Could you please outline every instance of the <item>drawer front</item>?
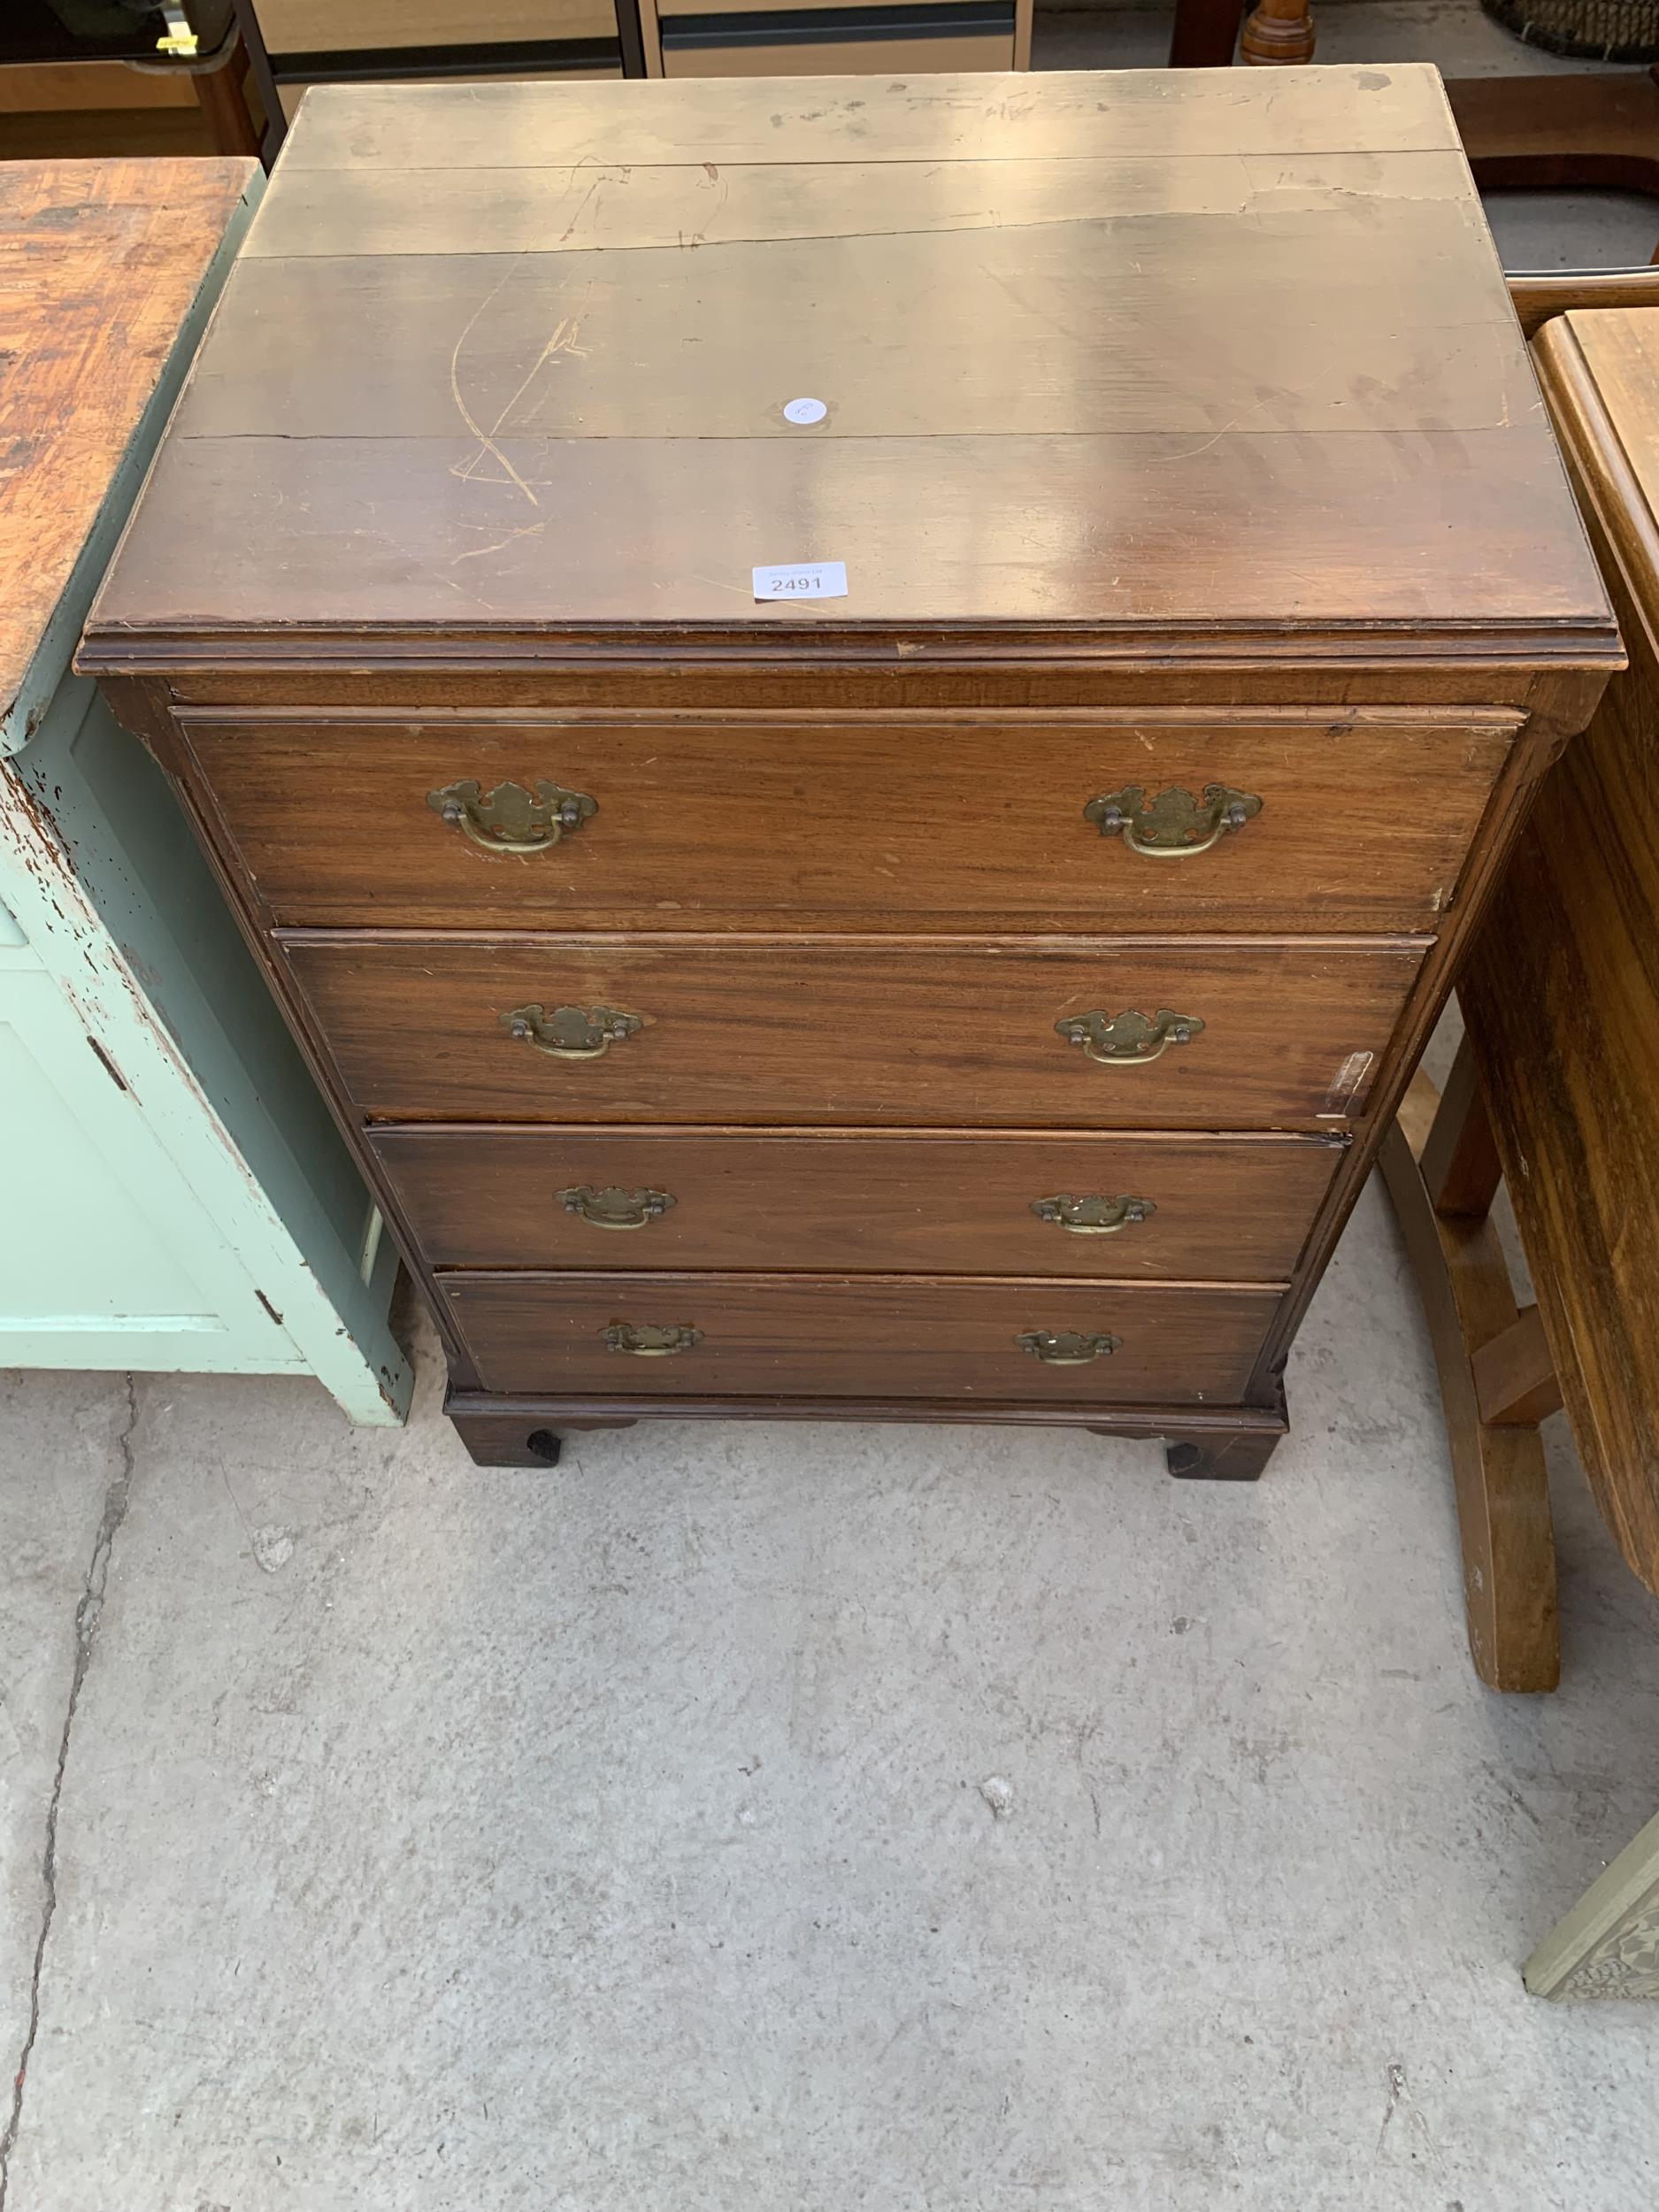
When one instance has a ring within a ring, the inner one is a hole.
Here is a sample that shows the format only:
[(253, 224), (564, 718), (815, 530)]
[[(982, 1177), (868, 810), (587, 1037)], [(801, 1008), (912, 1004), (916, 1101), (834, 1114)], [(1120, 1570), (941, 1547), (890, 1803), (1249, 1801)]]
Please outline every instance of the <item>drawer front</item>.
[(1450, 893), (1517, 725), (1512, 714), (1457, 726), (1402, 711), (1334, 719), (1328, 710), (1220, 721), (1199, 713), (794, 718), (759, 715), (419, 720), (296, 712), (180, 718), (248, 869), (282, 926), (342, 927), (870, 930), (902, 925), (1070, 932), (1356, 933), (1432, 929)]
[[(438, 1279), (486, 1389), (524, 1394), (576, 1392), (759, 1396), (781, 1394), (1140, 1404), (1239, 1402), (1278, 1302), (1277, 1293), (999, 1279), (936, 1280), (878, 1276), (575, 1274), (551, 1276), (476, 1273)], [(1022, 1337), (1035, 1337), (1047, 1357), (1021, 1345)]]
[[(373, 1118), (635, 1122), (1252, 1129), (1309, 1124), (1360, 1110), (1424, 952), (1422, 945), (1255, 944), (924, 941), (906, 947), (849, 941), (611, 941), (584, 937), (489, 944), (458, 939), (380, 941), (309, 937), (287, 941), (287, 953), (357, 1104)], [(1097, 1017), (1114, 1025), (1074, 1046), (1056, 1025)], [(1169, 1042), (1172, 1017), (1203, 1023), (1186, 1044)], [(1135, 1051), (1133, 1060), (1096, 1059), (1095, 1052)]]
[(589, 1269), (617, 1257), (635, 1271), (711, 1269), (882, 1271), (1281, 1283), (1287, 1280), (1341, 1152), (1330, 1140), (1289, 1137), (1218, 1138), (854, 1133), (398, 1128), (371, 1136), (429, 1263), (442, 1267)]

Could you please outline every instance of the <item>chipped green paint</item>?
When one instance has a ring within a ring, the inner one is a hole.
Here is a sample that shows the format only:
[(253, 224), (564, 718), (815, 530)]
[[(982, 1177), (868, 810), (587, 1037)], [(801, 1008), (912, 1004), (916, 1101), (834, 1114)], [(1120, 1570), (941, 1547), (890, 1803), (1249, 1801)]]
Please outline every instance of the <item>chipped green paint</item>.
[(89, 602), (257, 194), (253, 191), (227, 235), (19, 696), (0, 726), (0, 1127), (7, 1178), (6, 1222), (0, 1240), (0, 1365), (316, 1374), (357, 1422), (394, 1425), (406, 1413), (411, 1376), (386, 1323), (397, 1260), (365, 1187), (276, 1009), (161, 772), (68, 663)]

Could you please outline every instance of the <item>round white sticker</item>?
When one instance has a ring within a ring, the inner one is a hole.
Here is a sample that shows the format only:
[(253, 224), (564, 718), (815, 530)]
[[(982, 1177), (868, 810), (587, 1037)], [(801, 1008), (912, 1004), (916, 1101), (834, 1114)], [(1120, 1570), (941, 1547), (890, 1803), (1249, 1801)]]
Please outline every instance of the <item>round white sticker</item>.
[(815, 424), (824, 419), (828, 411), (826, 404), (819, 399), (810, 397), (799, 397), (786, 403), (782, 411), (788, 422), (798, 425), (809, 425)]

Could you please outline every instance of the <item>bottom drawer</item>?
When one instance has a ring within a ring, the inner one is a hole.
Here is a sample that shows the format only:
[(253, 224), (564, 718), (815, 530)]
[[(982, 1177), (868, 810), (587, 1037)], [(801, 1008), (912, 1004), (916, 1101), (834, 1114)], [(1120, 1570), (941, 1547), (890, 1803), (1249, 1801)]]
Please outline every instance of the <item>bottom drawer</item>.
[(436, 1279), (486, 1389), (500, 1393), (919, 1397), (1161, 1405), (1239, 1402), (1279, 1301), (1276, 1292), (1102, 1284), (1071, 1279), (611, 1273), (544, 1275), (475, 1271)]

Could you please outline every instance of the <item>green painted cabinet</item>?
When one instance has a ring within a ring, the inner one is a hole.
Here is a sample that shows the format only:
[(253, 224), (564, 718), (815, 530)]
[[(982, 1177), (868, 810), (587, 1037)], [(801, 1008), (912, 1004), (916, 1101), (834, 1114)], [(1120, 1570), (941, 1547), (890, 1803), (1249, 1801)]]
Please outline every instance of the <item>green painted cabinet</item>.
[[(411, 1375), (386, 1319), (398, 1261), (374, 1206), (161, 772), (69, 663), (86, 612), (248, 217), (259, 174), (242, 161), (0, 165), (0, 285), (26, 272), (39, 352), (0, 388), (0, 429), (50, 483), (0, 488), (0, 589), (15, 563), (19, 581), (0, 607), (0, 1139), (6, 1171), (0, 1232), (0, 1365), (316, 1374), (356, 1421), (394, 1424), (407, 1409)], [(83, 346), (69, 343), (73, 317), (90, 302), (100, 324)]]

